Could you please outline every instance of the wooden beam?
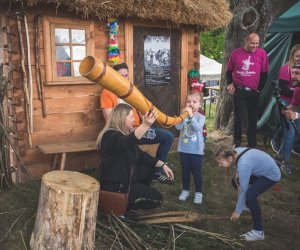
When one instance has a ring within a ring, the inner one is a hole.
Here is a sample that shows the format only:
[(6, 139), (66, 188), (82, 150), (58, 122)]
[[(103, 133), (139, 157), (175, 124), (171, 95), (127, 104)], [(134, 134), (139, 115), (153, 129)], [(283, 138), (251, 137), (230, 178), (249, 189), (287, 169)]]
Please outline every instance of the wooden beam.
[(125, 35), (125, 62), (127, 63), (129, 70), (129, 79), (132, 83), (134, 79), (134, 73), (133, 54), (133, 25), (131, 21), (129, 20), (125, 20), (125, 27), (124, 31)]
[[(47, 38), (48, 39), (44, 39), (44, 46), (45, 58), (47, 58), (49, 59), (47, 63), (50, 63), (51, 65), (51, 57), (52, 59), (51, 50), (51, 38), (50, 34), (49, 21), (47, 18), (48, 17), (43, 16), (42, 18), (43, 28), (43, 36)], [(46, 81), (52, 82), (51, 81), (53, 80), (52, 77), (51, 67), (46, 67), (45, 70), (45, 75)]]
[(187, 79), (188, 70), (187, 65), (188, 67), (188, 31), (184, 28), (183, 30), (182, 28), (181, 45), (181, 61), (180, 80), (180, 108), (183, 108), (185, 105), (188, 88), (188, 77)]

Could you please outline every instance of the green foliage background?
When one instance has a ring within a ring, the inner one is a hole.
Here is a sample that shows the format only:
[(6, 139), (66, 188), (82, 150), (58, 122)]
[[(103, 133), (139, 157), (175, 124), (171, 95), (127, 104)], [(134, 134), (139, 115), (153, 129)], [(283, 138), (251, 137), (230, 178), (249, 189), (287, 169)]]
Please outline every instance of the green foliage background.
[(215, 60), (219, 62), (219, 63), (223, 63), (224, 55), (224, 38), (225, 32), (224, 28), (220, 28), (222, 29), (212, 30), (214, 31), (204, 32), (200, 33), (200, 48), (201, 54), (205, 55), (205, 56)]

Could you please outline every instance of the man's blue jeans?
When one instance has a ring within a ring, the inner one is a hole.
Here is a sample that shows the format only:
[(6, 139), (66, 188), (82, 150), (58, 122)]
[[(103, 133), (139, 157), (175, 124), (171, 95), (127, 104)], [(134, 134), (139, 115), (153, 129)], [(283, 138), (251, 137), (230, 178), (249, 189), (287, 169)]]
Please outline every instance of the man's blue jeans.
[(150, 144), (159, 144), (156, 154), (156, 158), (164, 162), (167, 160), (169, 151), (171, 147), (174, 140), (174, 136), (172, 132), (166, 129), (160, 128), (156, 128), (154, 127), (150, 129), (153, 129), (155, 132), (155, 138), (151, 139), (147, 138), (144, 137), (139, 140), (139, 144), (141, 145)]
[[(289, 121), (289, 129), (285, 128), (283, 128), (283, 140), (280, 148), (279, 153), (282, 154), (283, 158), (284, 161), (289, 162), (290, 160), (291, 151), (293, 147), (295, 140), (296, 140), (297, 132), (294, 127), (291, 121)], [(296, 127), (299, 133), (300, 125), (300, 120), (298, 119), (294, 121), (294, 124)], [(297, 111), (299, 112), (299, 108)]]

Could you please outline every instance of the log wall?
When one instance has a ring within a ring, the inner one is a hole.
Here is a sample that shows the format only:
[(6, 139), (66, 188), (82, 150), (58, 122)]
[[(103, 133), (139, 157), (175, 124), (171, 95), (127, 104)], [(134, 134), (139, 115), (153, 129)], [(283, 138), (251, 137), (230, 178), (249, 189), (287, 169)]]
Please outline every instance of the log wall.
[[(99, 106), (99, 98), (101, 87), (95, 84), (44, 85), (43, 91), (47, 116), (43, 118), (41, 101), (38, 97), (35, 62), (34, 51), (34, 38), (35, 34), (34, 30), (33, 19), (35, 14), (29, 13), (27, 17), (29, 33), (31, 68), (32, 73), (33, 101), (33, 110), (32, 114), (33, 120), (33, 132), (28, 134), (28, 122), (26, 118), (25, 101), (23, 87), (23, 80), (22, 73), (20, 69), (20, 47), (18, 34), (17, 21), (15, 18), (8, 18), (8, 25), (12, 33), (16, 35), (11, 45), (19, 52), (12, 59), (13, 68), (15, 69), (13, 75), (14, 81), (21, 85), (21, 88), (15, 89), (14, 96), (21, 96), (22, 106), (15, 106), (15, 112), (22, 115), (22, 122), (16, 123), (17, 133), (23, 135), (23, 140), (18, 140), (18, 148), (24, 163), (27, 166), (34, 177), (39, 178), (46, 172), (50, 170), (54, 155), (45, 155), (38, 150), (37, 144), (57, 143), (69, 141), (76, 141), (96, 139), (99, 132), (104, 125), (104, 121)], [(68, 154), (66, 165), (66, 169), (79, 170), (86, 168), (94, 168), (98, 166), (99, 160), (97, 152), (88, 152), (84, 153)], [(106, 44), (102, 41), (107, 41), (106, 28), (106, 22), (95, 22), (95, 46), (96, 56), (105, 59), (106, 53)], [(45, 84), (45, 63), (50, 63), (50, 60), (45, 60), (44, 41), (44, 35), (43, 26), (40, 24), (39, 31), (40, 46), (39, 51), (42, 80)], [(24, 181), (28, 179), (27, 174), (19, 167), (20, 177), (20, 181)], [(24, 26), (22, 21), (23, 44), (26, 46)], [(28, 68), (27, 61), (25, 59), (25, 67)], [(31, 146), (29, 140), (29, 135), (31, 138)]]
[(11, 32), (8, 25), (8, 19), (5, 15), (0, 15), (0, 53), (1, 75), (0, 74), (1, 81), (0, 92), (1, 100), (1, 109), (0, 113), (1, 119), (1, 151), (0, 155), (1, 161), (1, 186), (7, 184), (9, 185), (11, 181), (16, 182), (20, 179), (16, 174), (16, 156), (13, 152), (17, 147), (18, 140), (22, 138), (22, 135), (17, 133), (17, 129), (16, 125), (22, 118), (15, 113), (15, 105), (21, 105), (21, 100), (19, 96), (14, 95), (13, 82), (11, 76), (13, 69), (13, 65), (12, 60), (17, 53), (14, 47), (15, 37)]

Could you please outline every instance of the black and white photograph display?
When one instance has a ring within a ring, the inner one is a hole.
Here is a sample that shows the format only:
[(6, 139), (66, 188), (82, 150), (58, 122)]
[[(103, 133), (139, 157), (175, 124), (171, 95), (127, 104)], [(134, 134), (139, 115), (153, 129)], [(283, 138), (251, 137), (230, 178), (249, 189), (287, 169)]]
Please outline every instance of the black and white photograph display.
[(145, 77), (145, 84), (150, 85), (157, 85), (170, 84), (171, 82), (170, 75), (171, 77), (170, 68), (171, 70), (170, 53), (170, 36), (149, 36), (151, 35), (145, 37), (144, 46), (144, 55)]

